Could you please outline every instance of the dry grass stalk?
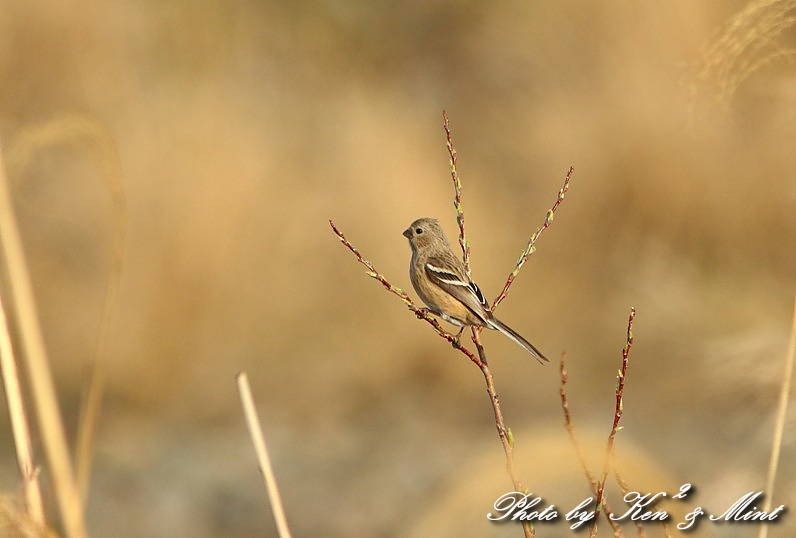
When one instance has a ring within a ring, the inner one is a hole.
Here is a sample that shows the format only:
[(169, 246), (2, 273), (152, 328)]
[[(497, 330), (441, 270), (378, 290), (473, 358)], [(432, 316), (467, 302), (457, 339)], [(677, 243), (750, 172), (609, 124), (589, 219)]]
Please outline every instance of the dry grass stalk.
[(21, 336), (23, 350), (39, 427), (47, 458), (49, 471), (52, 476), (57, 500), (66, 536), (70, 538), (83, 538), (87, 535), (84, 519), (83, 501), (76, 484), (51, 372), (49, 366), (35, 304), (32, 286), (25, 259), (22, 243), (14, 213), (9, 187), (2, 163), (2, 154), (0, 151), (0, 241), (3, 259), (8, 273), (8, 280), (13, 291), (12, 296)]
[(60, 145), (73, 147), (86, 156), (94, 163), (111, 197), (114, 232), (110, 260), (110, 269), (105, 292), (99, 335), (89, 381), (83, 399), (78, 429), (75, 453), (75, 469), (78, 488), (85, 503), (88, 492), (96, 433), (98, 425), (105, 382), (104, 359), (117, 304), (125, 249), (127, 221), (126, 208), (126, 198), (120, 160), (113, 138), (100, 123), (79, 116), (64, 116), (42, 124), (24, 129), (9, 147), (9, 167), (19, 172), (26, 167), (39, 150)]
[[(794, 360), (796, 353), (796, 300), (794, 306), (794, 312), (783, 377), (779, 398), (777, 415), (775, 421), (775, 428), (765, 490), (765, 502), (763, 511), (769, 513), (772, 507), (774, 488), (787, 411), (789, 401), (790, 387), (793, 374)], [(758, 538), (767, 538), (768, 523), (764, 523), (759, 527)]]
[(38, 522), (34, 521), (24, 505), (18, 498), (14, 496), (0, 495), (0, 536), (7, 538), (58, 538), (56, 534), (48, 528), (41, 526)]
[(26, 504), (26, 511), (31, 521), (42, 529), (46, 526), (44, 515), (37, 470), (34, 465), (27, 417), (21, 393), (19, 379), (4, 307), (0, 296), (0, 364), (13, 434)]
[(631, 306), (631, 311), (628, 319), (626, 339), (625, 345), (622, 351), (622, 364), (617, 377), (616, 400), (614, 418), (611, 430), (609, 434), (601, 477), (598, 483), (597, 492), (595, 515), (591, 525), (589, 537), (594, 538), (597, 534), (597, 526), (601, 509), (603, 504), (605, 484), (614, 450), (614, 442), (616, 434), (621, 428), (619, 425), (623, 411), (623, 394), (628, 365), (628, 360), (629, 354), (633, 341), (632, 327), (636, 312), (635, 308)]
[(263, 476), (280, 538), (290, 538), (291, 536), (275, 477), (273, 471), (265, 440), (252, 396), (247, 374), (242, 372), (237, 375), (236, 380), (249, 432), (256, 452), (260, 469)]
[(782, 48), (775, 39), (796, 24), (796, 17), (792, 13), (796, 7), (796, 0), (757, 0), (750, 2), (727, 22), (712, 42), (707, 46), (702, 59), (702, 64), (696, 76), (697, 82), (714, 86), (717, 100), (723, 107), (727, 108), (740, 85), (757, 70), (775, 61), (784, 59), (791, 60), (796, 56), (796, 50)]

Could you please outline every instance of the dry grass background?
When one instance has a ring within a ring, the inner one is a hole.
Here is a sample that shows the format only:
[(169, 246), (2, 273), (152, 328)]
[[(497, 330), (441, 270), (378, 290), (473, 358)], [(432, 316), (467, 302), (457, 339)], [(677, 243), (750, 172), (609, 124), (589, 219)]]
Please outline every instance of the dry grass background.
[[(94, 536), (272, 536), (275, 532), (235, 392), (234, 373), (248, 370), (292, 527), (297, 536), (518, 536), (518, 529), (489, 526), (484, 515), (509, 485), (479, 372), (363, 275), (327, 228), (330, 216), (396, 285), (408, 287), (408, 247), (400, 233), (414, 217), (437, 216), (456, 235), (440, 110), (449, 111), (459, 156), (474, 276), (493, 297), (533, 229), (540, 224), (570, 163), (576, 167), (571, 193), (502, 307), (502, 317), (552, 357), (567, 350), (573, 420), (599, 459), (613, 409), (612, 395), (629, 305), (639, 310), (618, 450), (632, 466), (631, 487), (670, 490), (691, 481), (698, 491), (684, 506), (718, 509), (763, 486), (796, 276), (796, 87), (794, 6), (792, 2), (504, 2), (490, 5), (471, 2), (101, 2), (90, 0), (76, 5), (52, 1), (7, 3), (0, 14), (0, 131), (46, 338), (70, 437), (75, 435), (80, 398), (96, 348), (112, 251), (114, 215), (101, 164), (69, 137), (23, 151), (26, 134), (67, 116), (108, 132), (121, 161), (128, 212), (127, 246), (117, 311), (105, 355), (107, 383), (87, 510), (89, 528)], [(551, 503), (566, 507), (589, 495), (561, 425), (556, 368), (540, 368), (507, 340), (489, 333), (485, 338), (507, 421), (516, 434), (520, 478)], [(796, 455), (792, 412), (783, 447), (775, 504), (796, 505)], [(6, 413), (1, 414), (0, 489), (13, 494), (19, 485)], [(754, 526), (701, 524), (703, 535), (748, 536)], [(769, 536), (792, 536), (794, 521), (788, 513)], [(561, 523), (540, 529), (539, 536), (569, 535)]]

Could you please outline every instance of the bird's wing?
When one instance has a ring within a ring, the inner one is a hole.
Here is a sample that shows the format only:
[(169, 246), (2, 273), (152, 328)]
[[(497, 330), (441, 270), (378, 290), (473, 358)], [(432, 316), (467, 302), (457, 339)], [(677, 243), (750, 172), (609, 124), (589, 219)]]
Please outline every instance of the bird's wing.
[(465, 276), (461, 262), (456, 258), (445, 256), (432, 256), (426, 259), (425, 270), (430, 281), (464, 304), (472, 313), (488, 325), (488, 318), (489, 306), (484, 296), (476, 284)]

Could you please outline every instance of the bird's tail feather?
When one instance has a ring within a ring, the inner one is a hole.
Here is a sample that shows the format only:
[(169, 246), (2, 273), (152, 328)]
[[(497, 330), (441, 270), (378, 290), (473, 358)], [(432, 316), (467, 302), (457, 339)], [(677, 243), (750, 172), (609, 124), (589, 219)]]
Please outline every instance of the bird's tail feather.
[(519, 345), (536, 358), (540, 363), (549, 362), (547, 358), (532, 344), (526, 340), (512, 329), (497, 319), (493, 317), (490, 321), (492, 327), (489, 327), (499, 331)]

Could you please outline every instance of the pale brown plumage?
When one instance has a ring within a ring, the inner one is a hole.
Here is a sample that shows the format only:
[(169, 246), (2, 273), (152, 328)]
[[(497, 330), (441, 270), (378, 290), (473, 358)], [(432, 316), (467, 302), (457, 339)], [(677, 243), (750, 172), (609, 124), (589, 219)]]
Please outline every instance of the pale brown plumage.
[(412, 252), (410, 267), (410, 278), (414, 288), (417, 293), (430, 310), (452, 324), (462, 327), (470, 325), (487, 327), (501, 332), (542, 362), (547, 360), (538, 349), (513, 330), (493, 316), (488, 303), (476, 284), (466, 276), (463, 261), (453, 254), (449, 242), (437, 220), (429, 218), (422, 218), (414, 221), (402, 234), (408, 239)]

